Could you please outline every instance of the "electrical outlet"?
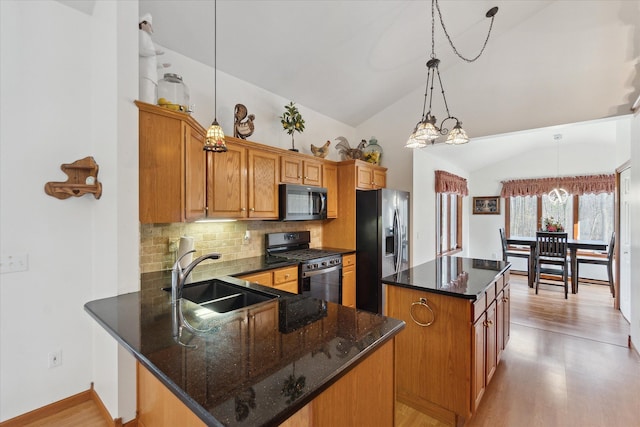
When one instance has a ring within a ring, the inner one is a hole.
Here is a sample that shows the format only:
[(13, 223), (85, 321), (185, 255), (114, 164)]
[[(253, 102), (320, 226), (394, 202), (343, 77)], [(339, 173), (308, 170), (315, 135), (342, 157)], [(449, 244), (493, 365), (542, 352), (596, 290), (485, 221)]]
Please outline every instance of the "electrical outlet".
[(62, 365), (62, 351), (59, 349), (53, 351), (48, 354), (48, 367), (51, 368), (57, 367)]
[(6, 273), (26, 271), (28, 270), (28, 254), (21, 254), (19, 255), (14, 255), (2, 256), (0, 259), (0, 273)]
[(177, 252), (178, 248), (179, 241), (177, 240), (169, 240), (168, 249), (169, 253), (173, 253)]
[(243, 238), (243, 244), (248, 244), (250, 240), (250, 234), (249, 230), (246, 230), (244, 235)]

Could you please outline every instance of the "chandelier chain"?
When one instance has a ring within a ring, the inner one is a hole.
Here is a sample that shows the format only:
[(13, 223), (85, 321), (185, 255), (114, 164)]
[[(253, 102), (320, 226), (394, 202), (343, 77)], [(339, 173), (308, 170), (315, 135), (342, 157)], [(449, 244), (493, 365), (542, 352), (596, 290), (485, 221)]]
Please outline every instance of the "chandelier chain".
[[(468, 58), (459, 53), (454, 44), (446, 28), (439, 5), (438, 0), (432, 0), (435, 5), (437, 9), (441, 25), (448, 40), (455, 54), (460, 58), (467, 62), (473, 62), (477, 60), (483, 53), (487, 45), (491, 32), (495, 16), (495, 14), (491, 16), (491, 20), (488, 32), (486, 38), (482, 47), (480, 51), (476, 56), (472, 58)], [(433, 25), (434, 17), (433, 6), (432, 8), (432, 57), (433, 55), (433, 32), (434, 34)]]

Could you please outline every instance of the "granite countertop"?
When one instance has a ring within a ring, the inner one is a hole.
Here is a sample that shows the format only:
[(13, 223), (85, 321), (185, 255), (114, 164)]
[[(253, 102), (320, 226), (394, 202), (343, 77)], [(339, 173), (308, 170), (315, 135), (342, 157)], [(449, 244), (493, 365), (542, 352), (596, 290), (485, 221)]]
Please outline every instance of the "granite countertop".
[(184, 331), (178, 343), (172, 333), (179, 316), (170, 303), (170, 293), (160, 289), (168, 284), (165, 272), (143, 274), (142, 291), (88, 302), (84, 309), (183, 402), (208, 425), (241, 426), (278, 425), (301, 408), (404, 327), (405, 322), (300, 295), (295, 295), (225, 276), (214, 280), (279, 294), (278, 298), (224, 314), (202, 311), (202, 307), (183, 299), (180, 310), (187, 322), (200, 331), (195, 333)]
[(490, 260), (444, 256), (383, 278), (382, 283), (411, 288), (462, 298), (475, 300), (481, 295), (497, 276), (501, 275), (511, 264), (500, 260)]

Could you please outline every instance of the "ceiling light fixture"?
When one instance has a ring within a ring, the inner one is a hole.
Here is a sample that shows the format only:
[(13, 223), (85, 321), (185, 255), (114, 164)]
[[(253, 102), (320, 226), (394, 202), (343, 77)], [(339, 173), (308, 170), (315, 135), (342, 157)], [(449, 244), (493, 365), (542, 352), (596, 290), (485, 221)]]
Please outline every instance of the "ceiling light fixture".
[(218, 152), (226, 152), (227, 150), (224, 133), (217, 121), (217, 1), (214, 1), (214, 81), (214, 118), (213, 122), (207, 131), (205, 143), (203, 148), (205, 151)]
[(557, 168), (556, 183), (556, 187), (551, 190), (547, 195), (549, 200), (553, 205), (564, 204), (567, 202), (569, 195), (568, 191), (565, 189), (560, 187), (559, 183), (559, 179), (560, 147), (560, 142), (562, 138), (562, 134), (555, 134), (553, 137), (557, 144)]
[[(484, 51), (488, 41), (498, 7), (493, 7), (486, 13), (486, 17), (492, 20), (484, 43), (479, 53), (473, 58), (466, 58), (459, 53), (454, 45), (452, 40), (448, 33), (439, 7), (438, 0), (431, 0), (431, 52), (430, 59), (426, 64), (428, 71), (421, 119), (416, 125), (405, 146), (409, 148), (420, 148), (435, 144), (438, 137), (448, 135), (444, 143), (457, 145), (467, 143), (469, 138), (463, 128), (460, 120), (450, 114), (439, 70), (440, 61), (435, 55), (435, 11), (437, 10), (442, 27), (449, 42), (457, 56), (468, 62), (472, 62), (478, 59)], [(432, 113), (433, 90), (436, 74), (442, 95), (447, 115), (436, 127), (437, 119)], [(455, 124), (451, 130), (444, 127), (445, 122), (449, 120), (455, 120)], [(427, 100), (429, 107), (427, 111)]]

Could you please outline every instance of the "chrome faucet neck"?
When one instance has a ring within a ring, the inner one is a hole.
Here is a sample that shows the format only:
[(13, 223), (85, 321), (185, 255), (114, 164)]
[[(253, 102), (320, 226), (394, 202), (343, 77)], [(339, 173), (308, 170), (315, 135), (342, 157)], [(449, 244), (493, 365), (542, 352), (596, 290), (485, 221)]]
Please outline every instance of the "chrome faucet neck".
[(187, 252), (177, 259), (172, 269), (171, 299), (171, 304), (175, 305), (178, 300), (182, 297), (182, 290), (187, 278), (193, 269), (204, 260), (211, 259), (217, 259), (221, 258), (221, 253), (211, 253), (201, 256), (193, 261), (184, 268), (181, 267), (180, 262), (184, 256), (185, 256), (196, 251), (192, 250)]

